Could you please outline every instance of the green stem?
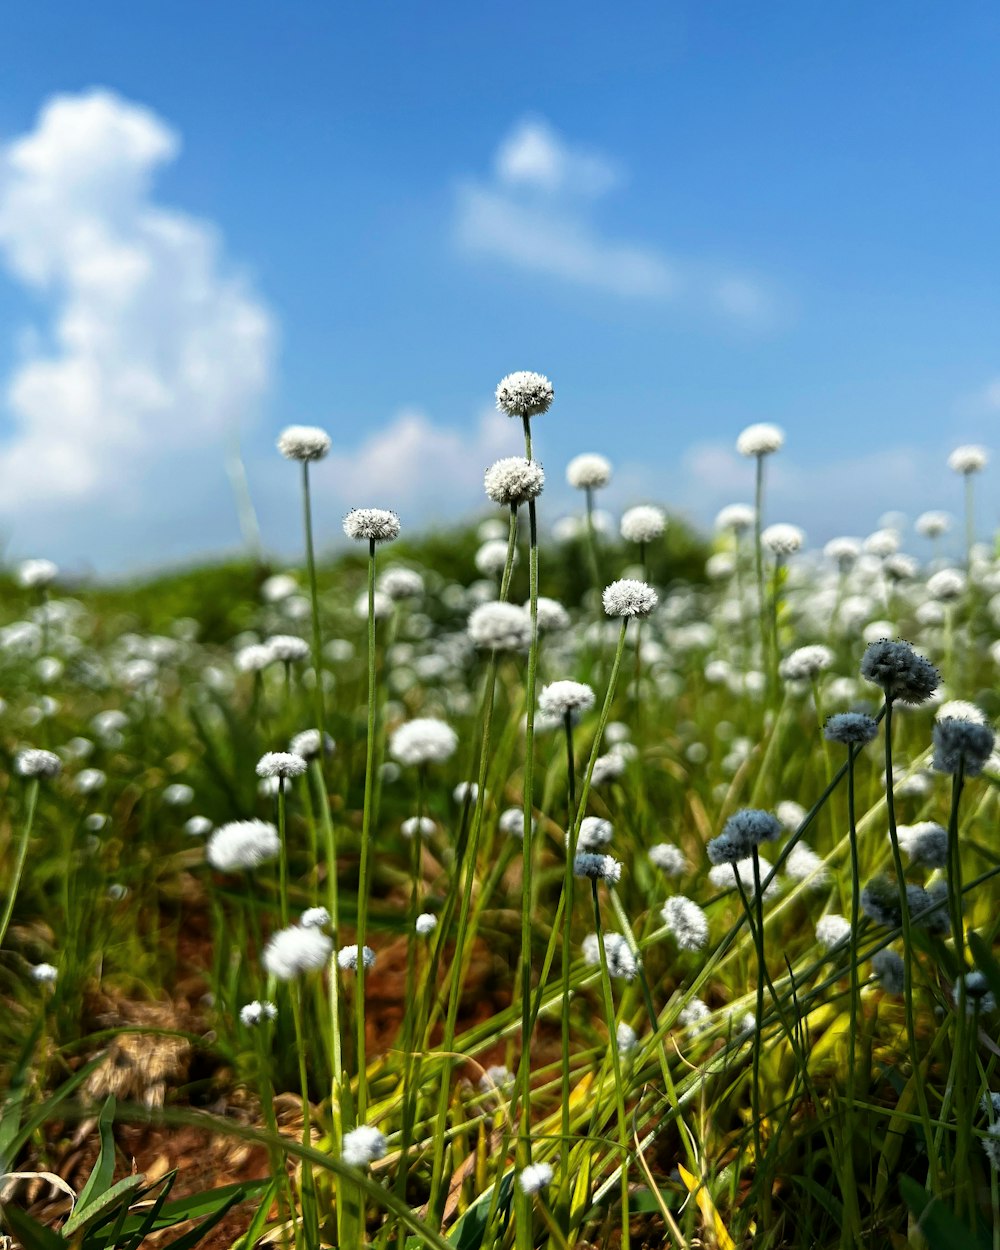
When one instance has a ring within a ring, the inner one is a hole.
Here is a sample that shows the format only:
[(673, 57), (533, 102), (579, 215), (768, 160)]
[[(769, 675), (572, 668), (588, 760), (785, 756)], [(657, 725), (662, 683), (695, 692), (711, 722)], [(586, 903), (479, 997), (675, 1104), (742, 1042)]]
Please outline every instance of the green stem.
[(279, 907), (282, 927), (289, 927), (288, 877), (288, 857), (286, 839), (286, 810), (285, 777), (279, 777), (277, 799), (279, 846)]
[(374, 603), (375, 587), (375, 540), (370, 538), (368, 569), (368, 681), (366, 765), (362, 831), (360, 853), (356, 934), (357, 948), (356, 1039), (358, 1083), (357, 1106), (357, 1124), (366, 1124), (367, 1102), (367, 1077), (365, 1019), (365, 967), (363, 958), (367, 926), (372, 803), (374, 791), (374, 767), (376, 736), (375, 713), (376, 686), (375, 621)]
[(321, 773), (325, 752), (325, 723), (323, 677), (323, 657), (318, 588), (313, 535), (309, 473), (309, 461), (303, 461), (303, 499), (307, 568), (310, 588), (314, 682), (314, 716), (320, 737), (320, 749), (319, 756)]
[(602, 990), (614, 1079), (619, 1141), (622, 1157), (620, 1178), (622, 1211), (621, 1216), (621, 1245), (624, 1250), (628, 1250), (630, 1243), (628, 1177), (628, 1126), (626, 1116), (620, 1057), (618, 1049), (615, 1011), (606, 954), (596, 878), (592, 883), (593, 906), (600, 958)]
[[(561, 1025), (561, 1131), (565, 1150), (570, 1140), (570, 1041), (571, 951), (575, 841), (573, 837), (575, 806), (575, 769), (573, 741), (572, 713), (567, 711), (564, 721), (566, 739), (569, 817), (567, 824), (564, 875), (562, 888), (564, 900), (561, 961), (563, 1007)], [(569, 1169), (563, 1168), (560, 1180), (560, 1205), (568, 1210), (570, 1183)]]
[(18, 849), (14, 871), (0, 926), (0, 946), (2, 946), (13, 912), (26, 858), (37, 802), (40, 783), (36, 776), (29, 783), (27, 794), (27, 811)]

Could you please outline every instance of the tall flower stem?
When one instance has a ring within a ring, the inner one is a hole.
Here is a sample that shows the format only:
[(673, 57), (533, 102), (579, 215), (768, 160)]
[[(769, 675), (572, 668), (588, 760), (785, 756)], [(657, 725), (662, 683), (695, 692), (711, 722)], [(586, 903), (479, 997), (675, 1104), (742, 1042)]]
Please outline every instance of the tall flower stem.
[[(855, 1121), (857, 1030), (860, 999), (858, 940), (860, 920), (860, 872), (857, 836), (855, 789), (855, 767), (857, 747), (852, 741), (848, 746), (848, 819), (851, 866), (851, 910), (848, 948), (850, 987), (848, 1034), (848, 1061), (845, 1096), (845, 1133), (847, 1158), (844, 1163), (845, 1202), (850, 1202), (856, 1219), (860, 1220), (855, 1176), (853, 1164)], [(850, 1235), (850, 1229), (845, 1222), (845, 1238)]]
[[(315, 679), (313, 693), (316, 728), (320, 735), (320, 769), (321, 773), (324, 750), (325, 717), (324, 706), (322, 633), (320, 620), (319, 599), (312, 524), (309, 467), (309, 461), (303, 461), (303, 502), (307, 568), (310, 590), (312, 637), (312, 656)], [(326, 802), (325, 788), (322, 801)]]
[[(761, 1034), (764, 1012), (764, 986), (766, 970), (765, 956), (762, 889), (758, 848), (754, 846), (752, 852), (754, 887), (753, 904), (757, 914), (752, 919), (748, 907), (748, 918), (754, 943), (757, 967), (755, 1006), (755, 1026), (752, 1051), (752, 1076), (751, 1095), (755, 1159), (754, 1164), (755, 1179), (759, 1182), (764, 1176), (764, 1163), (761, 1128), (760, 1080)], [(768, 1192), (765, 1188), (763, 1209), (768, 1210), (770, 1205)]]
[(887, 815), (893, 862), (900, 902), (904, 971), (904, 1001), (906, 1028), (913, 1078), (930, 1165), (929, 1171), (932, 1190), (936, 1192), (939, 1184), (937, 1152), (931, 1128), (931, 1118), (921, 1069), (915, 1024), (913, 996), (913, 963), (912, 928), (906, 889), (906, 883), (896, 825), (892, 760), (893, 697), (886, 695), (884, 731)]
[[(572, 713), (567, 711), (564, 718), (567, 758), (568, 792), (568, 813), (563, 888), (563, 914), (561, 964), (562, 990), (561, 1049), (561, 1131), (565, 1150), (570, 1139), (570, 1030), (571, 956), (573, 898), (573, 865), (575, 853), (575, 770)], [(570, 1179), (568, 1169), (563, 1169), (560, 1181), (560, 1206), (568, 1206)]]
[[(302, 1131), (302, 1143), (304, 1147), (311, 1148), (311, 1111), (309, 1093), (307, 1058), (307, 1044), (304, 1032), (303, 1021), (301, 984), (296, 982), (290, 986), (293, 1017), (302, 1101), (303, 1126)], [(318, 1231), (316, 1219), (316, 1200), (311, 1163), (307, 1158), (303, 1158), (301, 1164), (301, 1192), (303, 1225), (306, 1243), (308, 1247), (318, 1246)]]
[(966, 539), (966, 567), (971, 569), (972, 557), (972, 550), (975, 539), (974, 485), (974, 476), (973, 472), (966, 472), (965, 477), (965, 517)]
[[(954, 1092), (956, 1139), (953, 1173), (956, 1183), (956, 1209), (960, 1219), (963, 1214), (963, 1197), (969, 1190), (960, 1183), (967, 1177), (972, 1116), (969, 1105), (968, 1082), (970, 1066), (974, 1066), (976, 1031), (972, 1032), (970, 1056), (965, 1053), (969, 1043), (967, 1036), (967, 1017), (966, 960), (962, 892), (962, 873), (959, 838), (959, 810), (964, 781), (964, 760), (960, 760), (952, 781), (952, 795), (947, 844), (948, 868), (947, 882), (950, 918), (957, 965), (955, 988), (955, 1043), (956, 1067)], [(974, 1212), (974, 1196), (968, 1204), (968, 1214)]]
[(367, 1074), (365, 1020), (365, 970), (363, 957), (367, 927), (372, 806), (374, 793), (374, 768), (376, 737), (375, 709), (376, 691), (375, 618), (374, 602), (375, 590), (375, 539), (369, 540), (368, 583), (368, 679), (367, 738), (365, 784), (359, 872), (356, 935), (358, 949), (356, 1007), (356, 1040), (358, 1083), (357, 1106), (357, 1124), (364, 1124), (367, 1111)]
[(588, 557), (591, 567), (591, 573), (595, 590), (599, 598), (603, 586), (601, 578), (598, 554), (596, 529), (594, 523), (594, 493), (592, 487), (587, 487), (585, 491), (586, 505), (586, 524)]
[(628, 1186), (628, 1126), (626, 1116), (620, 1057), (617, 1044), (616, 1019), (606, 952), (596, 878), (592, 883), (593, 906), (601, 967), (601, 982), (608, 1033), (614, 1080), (619, 1144), (622, 1156), (620, 1179), (622, 1212), (621, 1217), (621, 1245), (624, 1250), (628, 1250), (630, 1244)]
[(289, 923), (288, 878), (288, 854), (286, 838), (286, 781), (282, 775), (278, 780), (277, 805), (279, 841), (279, 907), (282, 927), (287, 927)]
[(39, 781), (36, 776), (30, 781), (27, 792), (26, 815), (17, 852), (16, 860), (2, 919), (0, 919), (0, 947), (1, 947), (12, 916), (26, 859), (39, 791)]
[(761, 664), (765, 671), (769, 673), (768, 652), (768, 631), (763, 562), (762, 525), (764, 490), (764, 456), (759, 454), (756, 457), (754, 534), (755, 550), (755, 567), (758, 601), (758, 613), (761, 654)]
[(415, 1112), (416, 1092), (414, 1086), (414, 1041), (419, 1009), (416, 991), (416, 920), (419, 913), (422, 846), (422, 834), (420, 828), (424, 813), (424, 798), (427, 769), (422, 764), (418, 771), (417, 827), (411, 838), (410, 878), (411, 892), (407, 922), (408, 926), (403, 1032), (403, 1059), (404, 1063), (402, 1136), (395, 1188), (401, 1198), (405, 1198), (408, 1158)]

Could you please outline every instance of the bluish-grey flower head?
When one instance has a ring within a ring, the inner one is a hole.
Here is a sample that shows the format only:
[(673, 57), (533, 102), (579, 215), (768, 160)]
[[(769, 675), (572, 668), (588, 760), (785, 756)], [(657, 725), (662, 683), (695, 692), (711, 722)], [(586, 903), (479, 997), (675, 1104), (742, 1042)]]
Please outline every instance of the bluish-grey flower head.
[[(914, 884), (908, 884), (906, 888), (906, 902), (909, 915), (914, 925), (931, 933), (943, 934), (948, 932), (950, 925), (944, 905), (947, 895), (934, 888), (927, 890)], [(887, 928), (899, 928), (902, 923), (902, 908), (896, 884), (884, 877), (878, 877), (869, 882), (863, 890), (860, 901), (862, 910), (874, 923)]]
[(938, 687), (940, 680), (939, 672), (927, 659), (916, 652), (908, 642), (901, 640), (880, 639), (869, 644), (862, 659), (860, 669), (861, 677), (884, 690), (887, 700), (897, 700), (909, 704), (920, 704), (926, 702)]
[(981, 773), (993, 750), (995, 739), (994, 731), (988, 726), (964, 719), (947, 718), (936, 721), (932, 733), (934, 747), (933, 766), (936, 771), (954, 775), (961, 768), (966, 776), (974, 776)]
[(885, 948), (873, 955), (872, 962), (873, 973), (878, 980), (882, 989), (888, 994), (898, 996), (903, 993), (905, 982), (905, 968), (903, 959), (898, 953), (890, 948)]
[(344, 518), (343, 527), (345, 534), (353, 540), (373, 542), (377, 544), (392, 541), (397, 538), (400, 532), (400, 520), (396, 513), (384, 508), (353, 508)]
[(944, 868), (948, 861), (948, 834), (946, 829), (937, 822), (924, 821), (910, 826), (901, 824), (897, 829), (897, 837), (901, 848), (908, 856), (911, 863), (930, 868)]
[(824, 724), (824, 736), (829, 740), (844, 745), (862, 746), (872, 741), (878, 733), (878, 725), (874, 718), (859, 712), (845, 712), (831, 715)]
[(769, 812), (758, 809), (746, 808), (736, 812), (728, 819), (720, 835), (709, 842), (707, 848), (709, 860), (712, 864), (735, 863), (749, 856), (761, 842), (775, 841), (782, 833), (782, 825), (776, 816)]
[(580, 878), (585, 878), (597, 881), (602, 880), (614, 885), (620, 880), (622, 867), (620, 862), (608, 855), (586, 852), (578, 852), (575, 857), (573, 867), (574, 875)]
[(496, 402), (498, 410), (516, 418), (529, 418), (546, 412), (551, 405), (554, 395), (552, 383), (542, 374), (529, 371), (518, 371), (505, 376), (496, 387)]
[[(973, 970), (966, 973), (963, 978), (965, 994), (965, 1009), (967, 1014), (971, 1015), (977, 1012), (987, 1014), (996, 1010), (996, 1000), (989, 987), (989, 983), (985, 975), (980, 970)], [(960, 989), (959, 982), (955, 982), (952, 991), (953, 1000), (957, 1006), (960, 1000)]]

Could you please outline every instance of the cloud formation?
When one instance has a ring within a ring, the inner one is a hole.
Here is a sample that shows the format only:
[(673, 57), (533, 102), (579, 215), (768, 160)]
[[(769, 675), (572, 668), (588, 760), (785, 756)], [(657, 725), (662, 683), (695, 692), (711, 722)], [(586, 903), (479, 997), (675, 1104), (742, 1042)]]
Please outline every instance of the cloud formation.
[[(240, 419), (252, 417), (270, 378), (275, 335), (271, 314), (245, 281), (226, 267), (220, 236), (211, 224), (154, 203), (153, 175), (180, 153), (180, 137), (154, 113), (103, 89), (81, 94), (54, 96), (44, 105), (32, 130), (0, 148), (0, 264), (47, 307), (51, 323), (20, 335), (21, 358), (4, 382), (5, 438), (0, 445), (0, 511), (7, 526), (36, 534), (54, 514), (100, 500), (106, 516), (139, 505), (165, 527), (190, 504), (184, 490), (197, 491), (207, 456), (221, 475), (221, 444)], [(155, 498), (147, 492), (151, 479), (160, 484)]]
[(456, 190), (455, 237), (458, 247), (468, 255), (484, 257), (573, 285), (627, 299), (677, 303), (724, 319), (759, 328), (771, 324), (775, 311), (773, 297), (758, 280), (744, 274), (718, 270), (695, 261), (670, 256), (656, 246), (607, 235), (594, 218), (594, 205), (624, 184), (624, 173), (619, 163), (607, 155), (569, 143), (543, 119), (526, 119), (517, 124), (496, 148), (490, 177), (462, 180)]

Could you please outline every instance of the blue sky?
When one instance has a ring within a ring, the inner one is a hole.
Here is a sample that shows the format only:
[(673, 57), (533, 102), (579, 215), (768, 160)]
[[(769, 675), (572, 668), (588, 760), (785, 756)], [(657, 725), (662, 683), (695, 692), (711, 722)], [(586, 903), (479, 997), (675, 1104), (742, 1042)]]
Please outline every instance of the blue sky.
[[(1000, 198), (996, 6), (739, 4), (451, 4), (100, 3), (83, 7), (7, 0), (0, 15), (0, 431), (0, 522), (11, 551), (109, 572), (232, 547), (239, 539), (223, 458), (236, 423), (266, 543), (280, 553), (296, 550), (298, 518), (291, 470), (272, 451), (275, 433), (289, 421), (324, 425), (336, 452), (317, 474), (322, 522), (332, 542), (341, 510), (356, 503), (395, 506), (412, 527), (478, 508), (484, 464), (517, 448), (517, 430), (486, 416), (497, 379), (514, 368), (537, 368), (553, 378), (558, 400), (537, 428), (552, 513), (574, 504), (561, 484), (565, 462), (578, 451), (603, 451), (619, 470), (611, 504), (656, 499), (706, 523), (720, 504), (748, 495), (750, 468), (731, 453), (735, 434), (752, 420), (777, 421), (789, 435), (776, 469), (771, 518), (799, 522), (817, 542), (836, 532), (866, 533), (888, 509), (959, 508), (960, 485), (943, 465), (956, 442), (995, 444), (1000, 414), (1000, 315), (995, 210)], [(981, 490), (981, 525), (998, 523), (995, 491)]]

